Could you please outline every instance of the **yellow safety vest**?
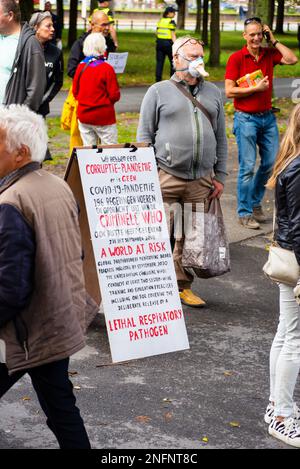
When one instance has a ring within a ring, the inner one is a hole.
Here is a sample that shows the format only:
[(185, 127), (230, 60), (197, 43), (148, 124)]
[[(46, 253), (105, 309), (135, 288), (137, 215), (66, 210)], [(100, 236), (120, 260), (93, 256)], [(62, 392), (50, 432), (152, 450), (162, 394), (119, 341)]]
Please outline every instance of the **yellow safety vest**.
[(157, 27), (156, 34), (158, 39), (164, 39), (171, 40), (172, 36), (171, 31), (175, 31), (176, 26), (174, 22), (173, 18), (161, 18), (159, 22), (157, 23)]

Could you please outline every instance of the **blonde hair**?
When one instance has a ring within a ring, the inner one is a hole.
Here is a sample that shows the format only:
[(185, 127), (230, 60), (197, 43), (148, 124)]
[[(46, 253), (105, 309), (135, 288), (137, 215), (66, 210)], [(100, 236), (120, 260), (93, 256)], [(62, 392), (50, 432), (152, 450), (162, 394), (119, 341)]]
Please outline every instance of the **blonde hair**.
[(266, 186), (269, 190), (275, 187), (277, 179), (281, 172), (296, 158), (300, 155), (300, 102), (293, 110), (288, 123), (287, 128), (281, 143), (276, 159), (272, 174), (267, 183)]

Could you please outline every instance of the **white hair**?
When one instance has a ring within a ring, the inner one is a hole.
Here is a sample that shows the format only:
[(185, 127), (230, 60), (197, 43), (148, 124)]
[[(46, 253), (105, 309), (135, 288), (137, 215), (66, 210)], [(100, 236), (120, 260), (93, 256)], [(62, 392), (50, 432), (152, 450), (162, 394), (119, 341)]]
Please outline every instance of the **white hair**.
[(83, 53), (86, 57), (89, 56), (98, 56), (103, 55), (106, 49), (106, 42), (104, 36), (100, 33), (90, 33), (86, 38), (84, 41), (83, 46)]
[(6, 137), (6, 142), (7, 150), (10, 152), (20, 149), (23, 145), (28, 147), (30, 152), (31, 161), (42, 162), (46, 154), (48, 138), (46, 125), (44, 119), (39, 115), (30, 110), (27, 106), (23, 105), (12, 104), (8, 106), (0, 105), (0, 128), (5, 131)]

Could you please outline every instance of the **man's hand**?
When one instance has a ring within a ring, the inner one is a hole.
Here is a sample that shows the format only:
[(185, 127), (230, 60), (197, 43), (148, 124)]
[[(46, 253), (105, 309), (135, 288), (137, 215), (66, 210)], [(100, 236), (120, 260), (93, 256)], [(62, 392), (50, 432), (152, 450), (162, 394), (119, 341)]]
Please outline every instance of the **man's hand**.
[(299, 306), (300, 304), (300, 279), (299, 279), (296, 286), (293, 290), (295, 298), (296, 301)]
[(270, 41), (271, 43), (275, 42), (275, 38), (269, 26), (265, 24), (263, 26), (263, 33), (268, 33), (269, 37), (270, 37)]
[(215, 179), (213, 179), (212, 183), (214, 187), (214, 189), (213, 191), (208, 198), (210, 200), (214, 198), (218, 198), (219, 199), (223, 193), (224, 185)]
[(269, 87), (269, 81), (268, 76), (265, 76), (254, 88), (257, 92), (261, 92), (267, 90)]

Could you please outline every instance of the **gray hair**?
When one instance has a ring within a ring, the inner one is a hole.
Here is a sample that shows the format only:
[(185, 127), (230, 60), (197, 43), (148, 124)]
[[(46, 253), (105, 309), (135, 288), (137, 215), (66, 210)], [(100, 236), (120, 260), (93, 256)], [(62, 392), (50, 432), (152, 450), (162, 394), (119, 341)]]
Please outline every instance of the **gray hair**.
[(90, 33), (86, 38), (84, 41), (83, 46), (83, 53), (86, 57), (89, 56), (96, 56), (103, 55), (106, 49), (106, 42), (104, 36), (100, 33)]
[(37, 28), (43, 20), (47, 18), (50, 18), (52, 21), (52, 17), (50, 12), (48, 11), (44, 11), (46, 12), (37, 12), (32, 15), (29, 21), (29, 26), (34, 29), (37, 25)]
[(23, 145), (28, 147), (29, 149), (32, 161), (41, 162), (43, 161), (46, 153), (48, 140), (46, 124), (42, 117), (32, 111), (25, 105), (12, 104), (8, 106), (0, 105), (0, 128), (6, 132), (6, 142), (7, 150), (10, 152), (20, 149)]

